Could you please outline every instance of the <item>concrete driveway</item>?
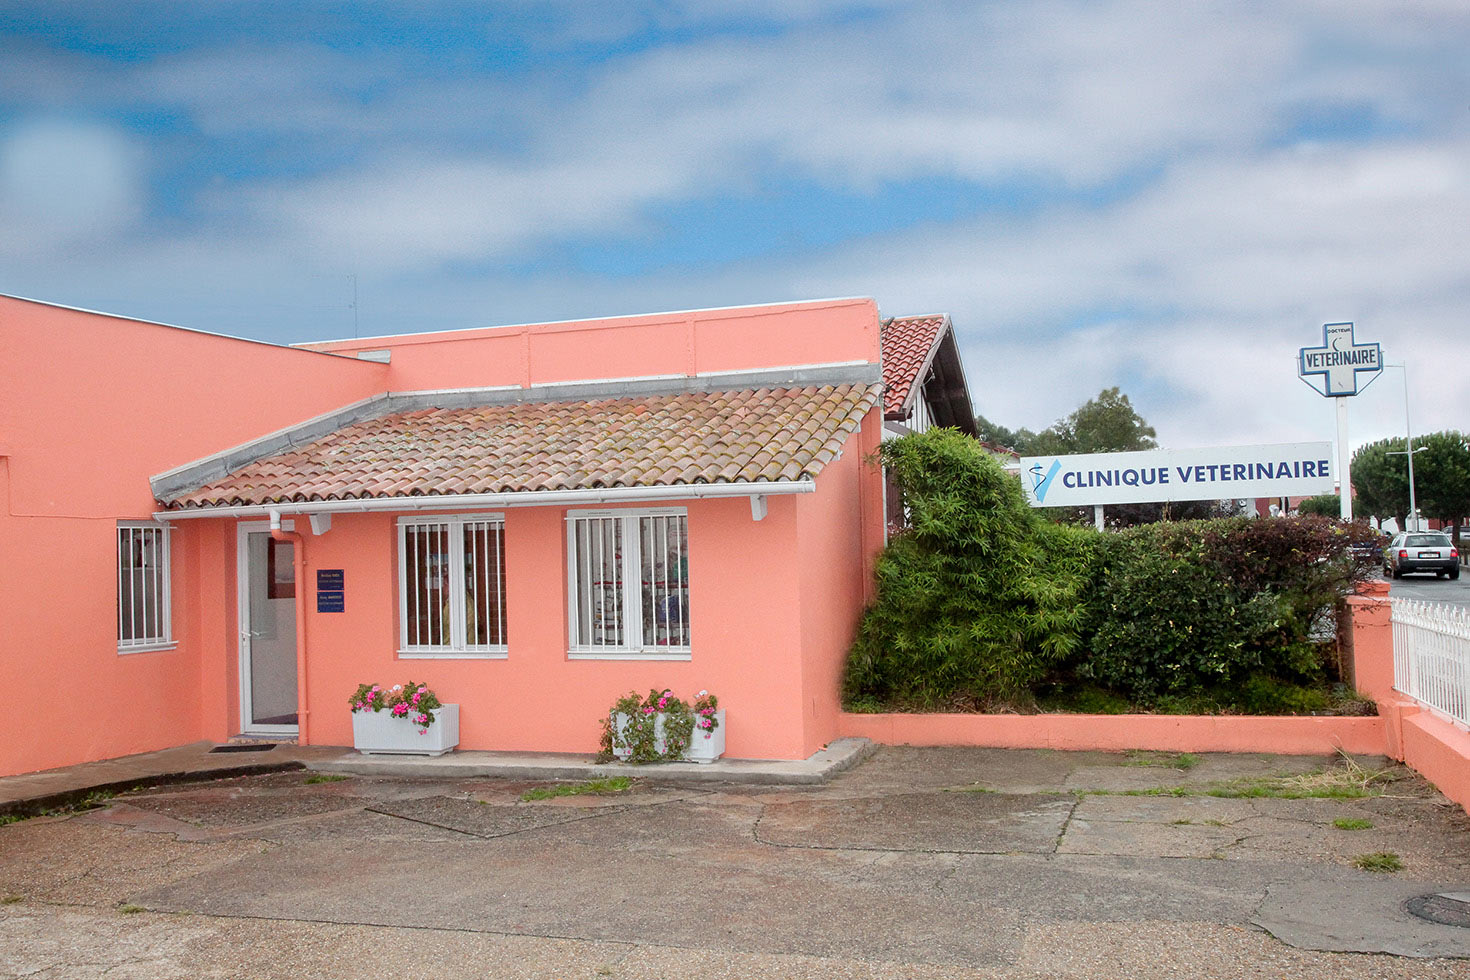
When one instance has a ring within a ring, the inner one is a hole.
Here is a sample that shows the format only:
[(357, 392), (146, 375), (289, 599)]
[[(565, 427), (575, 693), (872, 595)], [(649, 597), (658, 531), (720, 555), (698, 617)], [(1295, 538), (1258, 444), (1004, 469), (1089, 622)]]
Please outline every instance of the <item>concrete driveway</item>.
[[(1470, 929), (1414, 917), (1404, 903), (1417, 897), (1470, 892), (1470, 820), (1413, 775), (1377, 760), (1359, 760), (1367, 769), (1311, 775), (1326, 759), (890, 748), (823, 787), (803, 790), (637, 784), (625, 793), (522, 802), (528, 783), (420, 781), (358, 777), (312, 784), (299, 772), (156, 789), (115, 798), (106, 808), (0, 826), (0, 977), (373, 977), (413, 975), (563, 978), (734, 976), (805, 977), (1467, 977)], [(1281, 793), (1346, 792), (1379, 769), (1370, 797), (1285, 799)], [(1356, 857), (1394, 854), (1398, 872), (1359, 870)], [(1434, 897), (1441, 919), (1470, 905)]]

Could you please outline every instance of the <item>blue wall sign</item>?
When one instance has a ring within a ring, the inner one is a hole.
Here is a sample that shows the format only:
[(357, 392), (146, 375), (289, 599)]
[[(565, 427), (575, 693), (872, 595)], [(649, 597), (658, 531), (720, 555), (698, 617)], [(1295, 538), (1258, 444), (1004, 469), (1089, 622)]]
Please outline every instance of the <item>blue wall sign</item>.
[(345, 575), (343, 569), (318, 569), (316, 573), (316, 600), (318, 613), (341, 613), (345, 611)]

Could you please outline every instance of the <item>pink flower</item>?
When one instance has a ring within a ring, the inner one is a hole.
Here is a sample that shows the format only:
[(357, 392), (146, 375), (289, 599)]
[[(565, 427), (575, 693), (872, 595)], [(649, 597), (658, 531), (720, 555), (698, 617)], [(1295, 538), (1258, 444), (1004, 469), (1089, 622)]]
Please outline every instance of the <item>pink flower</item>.
[(706, 708), (702, 710), (701, 714), (708, 716), (712, 715), (714, 713), (714, 709)]
[(371, 689), (374, 693), (380, 690), (380, 686), (378, 685), (373, 685)]
[(371, 703), (375, 696), (376, 688), (374, 691), (370, 691), (366, 696), (365, 701)]
[(417, 688), (417, 692), (421, 694), (427, 691), (427, 687), (422, 685)]
[(363, 710), (364, 706), (363, 702), (359, 702), (354, 705), (354, 710), (360, 711)]
[(429, 715), (420, 713), (415, 719), (416, 723), (420, 725), (427, 725), (429, 721)]
[(392, 711), (392, 715), (401, 717), (408, 713), (408, 705), (401, 703), (393, 706)]
[(411, 703), (415, 705), (419, 703), (421, 696), (419, 693), (415, 693), (411, 699)]
[(423, 728), (419, 730), (419, 734), (424, 735), (426, 735), (428, 731), (426, 728)]
[(644, 714), (650, 714), (654, 713), (654, 709), (651, 707), (646, 707), (642, 709)]

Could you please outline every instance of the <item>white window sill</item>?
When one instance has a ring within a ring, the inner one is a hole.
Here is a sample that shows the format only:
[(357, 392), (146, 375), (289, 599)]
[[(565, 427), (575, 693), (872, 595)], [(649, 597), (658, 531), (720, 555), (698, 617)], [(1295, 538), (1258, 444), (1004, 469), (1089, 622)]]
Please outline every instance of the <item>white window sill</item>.
[(492, 660), (508, 658), (508, 651), (405, 651), (401, 650), (397, 653), (398, 659), (439, 659), (462, 660)]
[(177, 643), (173, 641), (160, 641), (162, 642), (151, 644), (133, 645), (117, 648), (118, 655), (126, 655), (138, 653), (169, 651), (177, 648)]
[(692, 657), (691, 651), (672, 651), (660, 649), (650, 650), (620, 650), (604, 652), (569, 651), (567, 657), (571, 660), (609, 660), (632, 661), (690, 661)]

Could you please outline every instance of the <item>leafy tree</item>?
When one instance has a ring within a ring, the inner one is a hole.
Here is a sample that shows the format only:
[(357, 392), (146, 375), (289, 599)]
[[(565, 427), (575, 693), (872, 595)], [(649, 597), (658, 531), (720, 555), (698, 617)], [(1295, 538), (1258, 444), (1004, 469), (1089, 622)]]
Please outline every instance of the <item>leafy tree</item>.
[(989, 420), (978, 414), (975, 419), (977, 432), (980, 441), (994, 444), (1009, 448), (1024, 454), (1027, 448), (1037, 435), (1026, 428), (1011, 430)]
[[(1422, 515), (1453, 524), (1457, 531), (1459, 522), (1470, 515), (1470, 446), (1465, 435), (1457, 431), (1443, 431), (1416, 438), (1414, 464), (1416, 503)], [(1377, 441), (1361, 447), (1354, 453), (1351, 466), (1352, 483), (1362, 510), (1381, 518), (1406, 516), (1409, 509), (1408, 465), (1405, 458), (1406, 440), (1401, 437)]]
[(1303, 500), (1298, 506), (1297, 511), (1299, 515), (1304, 516), (1314, 515), (1328, 517), (1338, 517), (1341, 512), (1340, 496), (1336, 494), (1323, 494)]
[(1037, 434), (1027, 429), (1010, 430), (981, 416), (975, 418), (981, 440), (1007, 446), (1024, 455), (1057, 455), (1141, 450), (1156, 448), (1156, 432), (1134, 409), (1128, 397), (1116, 386), (1101, 391), (1097, 397), (1089, 400), (1068, 416)]
[(1470, 514), (1470, 444), (1465, 435), (1457, 431), (1444, 431), (1430, 434), (1416, 441), (1416, 449), (1421, 445), (1427, 448), (1415, 456), (1416, 503), (1424, 515), (1450, 524), (1457, 536), (1459, 524)]
[(1022, 696), (1057, 662), (1071, 652), (1077, 641), (1079, 583), (1075, 576), (1050, 562), (1039, 519), (1025, 502), (1020, 485), (977, 441), (952, 429), (935, 429), (883, 443), (880, 456), (897, 482), (913, 526), (892, 538), (876, 563), (877, 597), (864, 615), (847, 664), (843, 695), (850, 704), (897, 704), (926, 708)]
[(1101, 391), (1097, 397), (1089, 400), (1071, 414), (1037, 435), (1030, 448), (1030, 454), (1059, 455), (1146, 450), (1156, 448), (1156, 432), (1134, 409), (1128, 397), (1116, 386)]

